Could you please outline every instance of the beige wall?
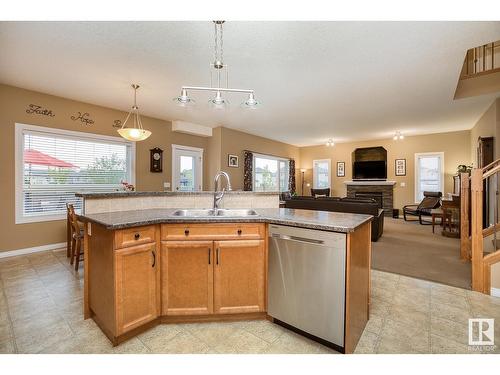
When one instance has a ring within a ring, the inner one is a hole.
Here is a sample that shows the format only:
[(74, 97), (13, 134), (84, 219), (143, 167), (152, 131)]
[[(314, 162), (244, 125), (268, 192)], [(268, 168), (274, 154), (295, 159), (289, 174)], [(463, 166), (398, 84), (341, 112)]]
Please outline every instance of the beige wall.
[[(237, 130), (222, 127), (214, 130), (220, 130), (220, 151), (219, 155), (220, 169), (228, 173), (231, 179), (233, 189), (238, 190), (243, 190), (244, 162), (244, 150), (249, 150), (258, 153), (267, 154), (287, 158), (291, 158), (295, 159), (298, 165), (300, 153), (298, 147), (242, 132)], [(239, 155), (239, 165), (237, 168), (233, 167), (228, 167), (228, 154)], [(213, 188), (213, 182), (210, 181), (210, 188)], [(216, 162), (217, 156), (215, 153), (214, 157)]]
[[(451, 176), (455, 174), (458, 164), (470, 164), (470, 131), (465, 131), (406, 137), (402, 140), (396, 141), (389, 139), (337, 144), (333, 147), (320, 146), (304, 147), (300, 149), (300, 163), (297, 168), (306, 168), (305, 181), (312, 185), (312, 162), (316, 159), (331, 159), (332, 171), (331, 177), (332, 195), (337, 196), (346, 196), (346, 188), (344, 182), (352, 179), (352, 153), (356, 148), (365, 147), (382, 146), (387, 150), (388, 170), (388, 180), (397, 181), (394, 192), (394, 208), (401, 208), (405, 205), (415, 203), (415, 182), (414, 165), (415, 153), (430, 152), (444, 152), (445, 176), (445, 186), (444, 193), (453, 192), (453, 180)], [(405, 158), (407, 165), (406, 177), (396, 177), (394, 169), (395, 159)], [(336, 177), (336, 163), (344, 161), (346, 168), (345, 177)], [(300, 179), (296, 181), (300, 189)], [(310, 191), (306, 188), (306, 194), (310, 195)], [(406, 183), (403, 188), (400, 183)]]
[(478, 164), (477, 155), (477, 141), (479, 137), (495, 137), (494, 144), (495, 142), (495, 160), (499, 154), (499, 142), (497, 142), (498, 129), (497, 108), (500, 108), (500, 99), (497, 99), (486, 111), (480, 118), (470, 132), (470, 138), (471, 160), (475, 168)]
[[(53, 221), (15, 225), (14, 170), (14, 130), (16, 122), (34, 125), (106, 135), (117, 136), (116, 129), (112, 127), (113, 121), (119, 119), (123, 120), (127, 113), (111, 109), (0, 84), (0, 125), (3, 133), (0, 139), (0, 158), (1, 162), (0, 183), (0, 205), (2, 212), (0, 216), (0, 251), (6, 251), (63, 242), (65, 238), (65, 221)], [(163, 181), (171, 181), (171, 143), (207, 148), (208, 139), (189, 135), (171, 132), (171, 122), (145, 117), (143, 121), (145, 127), (152, 131), (153, 135), (149, 139), (137, 143), (136, 150), (136, 185), (138, 190), (150, 190), (154, 191), (163, 190)], [(149, 149), (159, 147), (164, 150), (163, 167), (163, 173), (150, 173), (149, 168)], [(42, 115), (27, 114), (26, 110), (29, 104), (36, 104), (53, 111), (55, 118)], [(70, 116), (74, 115), (77, 111), (88, 112), (95, 123), (89, 126), (71, 120)]]

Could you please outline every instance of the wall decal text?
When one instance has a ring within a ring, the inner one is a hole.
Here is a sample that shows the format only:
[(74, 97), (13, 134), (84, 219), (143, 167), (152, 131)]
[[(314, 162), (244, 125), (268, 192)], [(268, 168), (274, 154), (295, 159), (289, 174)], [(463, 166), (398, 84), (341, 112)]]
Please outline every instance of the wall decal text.
[(55, 115), (51, 110), (44, 108), (41, 106), (33, 104), (29, 104), (28, 108), (26, 109), (26, 113), (31, 114), (36, 114), (43, 115), (51, 117), (55, 117)]
[(95, 121), (90, 118), (89, 119), (90, 114), (86, 112), (85, 113), (79, 112), (77, 113), (79, 114), (69, 117), (74, 121), (79, 121), (83, 123), (85, 125), (90, 125), (94, 124)]

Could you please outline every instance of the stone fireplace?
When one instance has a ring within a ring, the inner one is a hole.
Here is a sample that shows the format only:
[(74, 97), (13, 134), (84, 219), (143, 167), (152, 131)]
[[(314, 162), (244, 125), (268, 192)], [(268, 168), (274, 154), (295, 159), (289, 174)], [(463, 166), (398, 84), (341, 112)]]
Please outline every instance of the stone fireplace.
[(394, 207), (393, 202), (393, 192), (396, 181), (346, 181), (347, 189), (347, 198), (370, 198), (374, 199), (380, 203), (380, 207), (384, 209), (384, 216), (392, 216), (392, 211)]

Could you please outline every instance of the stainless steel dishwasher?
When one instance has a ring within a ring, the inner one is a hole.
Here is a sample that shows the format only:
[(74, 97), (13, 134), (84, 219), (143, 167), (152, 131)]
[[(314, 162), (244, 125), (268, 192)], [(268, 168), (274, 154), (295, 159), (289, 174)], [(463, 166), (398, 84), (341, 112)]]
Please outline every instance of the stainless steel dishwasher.
[(277, 225), (271, 224), (269, 228), (268, 315), (274, 318), (275, 322), (293, 328), (320, 339), (325, 344), (342, 350), (344, 345), (345, 287), (346, 235), (341, 233), (329, 232)]

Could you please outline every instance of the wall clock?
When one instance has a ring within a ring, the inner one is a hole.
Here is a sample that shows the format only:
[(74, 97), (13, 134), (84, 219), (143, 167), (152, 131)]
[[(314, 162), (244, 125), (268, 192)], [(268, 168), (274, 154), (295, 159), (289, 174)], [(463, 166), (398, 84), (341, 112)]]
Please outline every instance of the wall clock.
[(159, 148), (152, 148), (154, 149), (150, 149), (150, 172), (157, 173), (161, 173), (162, 171), (162, 156), (163, 152), (164, 151)]

